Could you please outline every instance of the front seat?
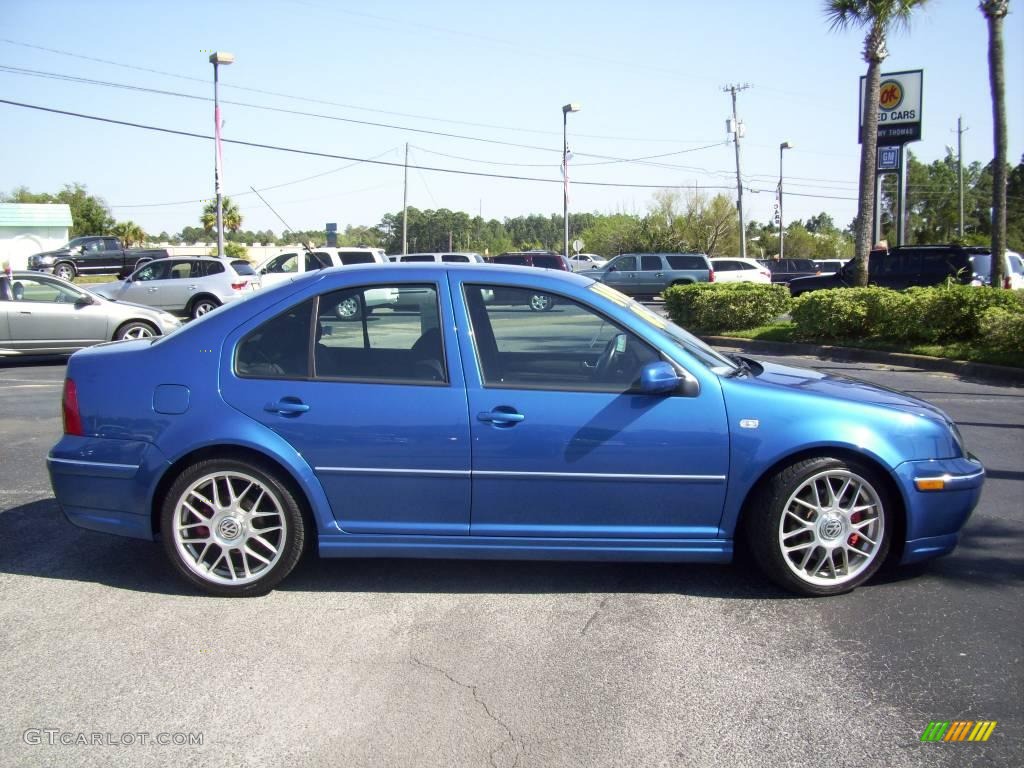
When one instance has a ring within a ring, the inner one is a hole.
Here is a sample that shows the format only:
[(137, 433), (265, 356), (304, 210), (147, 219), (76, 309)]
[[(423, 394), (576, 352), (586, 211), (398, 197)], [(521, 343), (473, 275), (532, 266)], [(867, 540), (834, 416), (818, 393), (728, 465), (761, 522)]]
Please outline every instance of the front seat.
[(413, 375), (416, 380), (437, 381), (445, 381), (445, 375), (443, 363), (444, 356), (441, 331), (437, 326), (429, 329), (415, 342), (410, 351), (413, 362)]

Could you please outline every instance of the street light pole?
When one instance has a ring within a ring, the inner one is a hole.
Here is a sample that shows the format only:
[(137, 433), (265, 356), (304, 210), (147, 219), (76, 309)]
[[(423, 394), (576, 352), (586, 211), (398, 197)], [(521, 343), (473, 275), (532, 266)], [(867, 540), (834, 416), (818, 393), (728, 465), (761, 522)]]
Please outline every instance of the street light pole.
[(784, 150), (792, 148), (792, 144), (787, 141), (781, 143), (779, 147), (780, 159), (779, 163), (780, 169), (778, 191), (779, 219), (779, 230), (780, 240), (779, 259), (783, 258), (784, 254), (784, 231), (783, 208), (783, 154)]
[(224, 259), (223, 195), (222, 188), (222, 174), (221, 121), (219, 102), (219, 74), (218, 69), (219, 65), (231, 65), (234, 61), (234, 55), (226, 52), (216, 52), (210, 55), (209, 60), (213, 65), (214, 77), (215, 125), (215, 182), (216, 204), (217, 256)]
[(576, 103), (571, 103), (562, 106), (563, 118), (563, 208), (564, 230), (564, 254), (567, 260), (569, 257), (569, 225), (568, 206), (569, 194), (568, 161), (569, 152), (567, 140), (567, 113), (580, 111), (580, 105)]

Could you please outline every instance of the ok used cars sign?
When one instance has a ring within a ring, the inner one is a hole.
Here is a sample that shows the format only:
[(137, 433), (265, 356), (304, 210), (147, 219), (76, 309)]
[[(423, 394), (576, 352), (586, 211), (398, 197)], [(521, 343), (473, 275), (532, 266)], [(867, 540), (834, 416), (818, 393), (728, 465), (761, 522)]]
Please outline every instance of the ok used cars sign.
[[(921, 140), (922, 91), (923, 70), (915, 70), (880, 75), (878, 136), (877, 143), (881, 145), (894, 145)], [(862, 140), (866, 77), (860, 77), (860, 125), (858, 133), (858, 141)]]

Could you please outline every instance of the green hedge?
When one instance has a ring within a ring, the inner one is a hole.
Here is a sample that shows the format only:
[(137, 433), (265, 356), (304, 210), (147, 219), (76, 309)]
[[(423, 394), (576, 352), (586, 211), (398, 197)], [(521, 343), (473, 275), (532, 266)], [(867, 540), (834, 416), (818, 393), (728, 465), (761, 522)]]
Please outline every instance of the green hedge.
[(1024, 347), (1024, 312), (1008, 310), (1000, 307), (991, 307), (984, 312), (981, 319), (981, 337), (991, 346), (997, 349), (1008, 352), (1021, 352)]
[(710, 332), (753, 328), (770, 323), (781, 314), (788, 312), (793, 302), (785, 286), (748, 283), (699, 283), (690, 285), (669, 287), (663, 294), (669, 316), (676, 323), (691, 330)]
[[(994, 328), (1003, 329), (1015, 327), (1009, 318), (1024, 317), (1024, 291), (1009, 291), (957, 285), (909, 289), (901, 292), (880, 288), (858, 288), (823, 290), (804, 294), (795, 301), (792, 315), (798, 339), (866, 338), (871, 337), (902, 342), (945, 342), (975, 340), (984, 341)], [(1024, 341), (1018, 334), (1017, 350)]]

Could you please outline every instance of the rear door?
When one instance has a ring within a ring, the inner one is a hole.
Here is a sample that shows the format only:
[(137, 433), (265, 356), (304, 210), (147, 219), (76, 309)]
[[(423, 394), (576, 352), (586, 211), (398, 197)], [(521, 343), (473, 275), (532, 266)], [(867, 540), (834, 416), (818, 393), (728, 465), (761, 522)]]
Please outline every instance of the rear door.
[[(297, 297), (290, 307), (267, 311), (229, 335), (225, 349), (237, 350), (234, 359), (229, 352), (222, 363), (222, 392), (226, 402), (283, 437), (309, 463), (324, 489), (340, 528), (346, 533), (385, 534), (466, 535), (469, 531), (470, 491), (470, 444), (466, 399), (447, 282), (432, 271), (430, 280), (416, 279), (416, 271), (402, 269), (396, 279), (332, 291), (318, 283), (319, 295)], [(354, 300), (365, 307), (368, 294), (398, 291), (403, 297), (400, 308), (379, 308), (348, 321), (337, 318), (336, 306)]]

